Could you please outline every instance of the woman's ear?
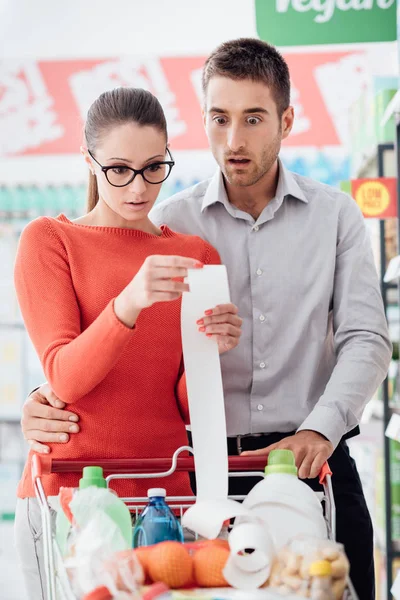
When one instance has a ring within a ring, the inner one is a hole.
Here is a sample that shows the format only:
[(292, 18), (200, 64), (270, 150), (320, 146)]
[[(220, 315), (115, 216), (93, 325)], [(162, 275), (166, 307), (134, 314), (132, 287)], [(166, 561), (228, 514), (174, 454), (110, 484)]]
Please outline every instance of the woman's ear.
[(89, 167), (90, 170), (93, 175), (95, 174), (94, 168), (92, 162), (92, 160), (88, 152), (88, 150), (85, 146), (81, 146), (80, 148), (80, 152), (84, 158), (85, 161)]

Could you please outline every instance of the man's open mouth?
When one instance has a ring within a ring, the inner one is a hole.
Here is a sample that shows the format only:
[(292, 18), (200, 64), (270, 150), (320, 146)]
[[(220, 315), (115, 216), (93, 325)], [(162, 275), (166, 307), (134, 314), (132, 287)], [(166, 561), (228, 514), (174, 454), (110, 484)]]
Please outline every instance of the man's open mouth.
[(250, 161), (250, 159), (242, 158), (232, 158), (228, 159), (228, 161), (230, 164), (237, 165), (241, 165), (248, 164)]

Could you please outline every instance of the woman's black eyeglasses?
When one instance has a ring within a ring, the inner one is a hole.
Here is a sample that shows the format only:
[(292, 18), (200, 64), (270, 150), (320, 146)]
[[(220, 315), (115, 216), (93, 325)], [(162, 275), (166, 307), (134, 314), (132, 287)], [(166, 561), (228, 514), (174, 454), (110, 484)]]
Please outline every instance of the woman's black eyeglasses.
[(150, 184), (157, 184), (161, 183), (167, 179), (175, 163), (175, 162), (168, 148), (166, 149), (171, 160), (167, 161), (158, 161), (150, 164), (139, 170), (134, 169), (124, 165), (102, 166), (88, 149), (88, 152), (91, 157), (100, 167), (110, 185), (117, 187), (123, 187), (130, 184), (134, 180), (137, 175), (141, 175), (146, 182)]

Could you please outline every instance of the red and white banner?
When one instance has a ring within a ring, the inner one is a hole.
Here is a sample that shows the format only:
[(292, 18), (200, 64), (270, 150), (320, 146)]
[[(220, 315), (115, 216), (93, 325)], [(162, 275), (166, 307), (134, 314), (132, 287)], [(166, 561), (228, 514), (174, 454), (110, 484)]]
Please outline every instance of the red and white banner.
[[(171, 146), (176, 150), (203, 149), (208, 147), (202, 124), (200, 107), (201, 97), (201, 71), (205, 57), (180, 57), (174, 58), (145, 56), (90, 60), (22, 61), (3, 61), (0, 65), (0, 156), (66, 154), (79, 152), (85, 115), (92, 101), (103, 91), (123, 84), (149, 89), (160, 99), (167, 116)], [(285, 55), (291, 72), (292, 86), (292, 101), (296, 114), (296, 125), (285, 146), (305, 147), (341, 146), (346, 143), (348, 135), (348, 109), (363, 89), (367, 72), (365, 55), (360, 52), (290, 53)]]

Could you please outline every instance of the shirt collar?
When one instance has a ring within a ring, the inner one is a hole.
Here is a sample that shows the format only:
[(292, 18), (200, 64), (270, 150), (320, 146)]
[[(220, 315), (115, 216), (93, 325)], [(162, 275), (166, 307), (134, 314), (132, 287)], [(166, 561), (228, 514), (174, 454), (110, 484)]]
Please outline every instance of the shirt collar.
[[(228, 199), (224, 183), (222, 172), (218, 168), (210, 182), (203, 199), (201, 211), (218, 202), (222, 203), (228, 211), (230, 213), (234, 212), (233, 208)], [(278, 159), (279, 169), (279, 179), (275, 198), (283, 200), (287, 196), (291, 196), (305, 203), (309, 203), (292, 173), (286, 169), (280, 159)]]

